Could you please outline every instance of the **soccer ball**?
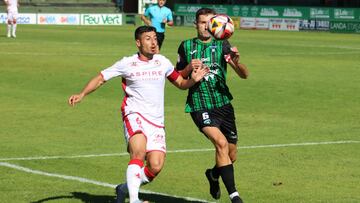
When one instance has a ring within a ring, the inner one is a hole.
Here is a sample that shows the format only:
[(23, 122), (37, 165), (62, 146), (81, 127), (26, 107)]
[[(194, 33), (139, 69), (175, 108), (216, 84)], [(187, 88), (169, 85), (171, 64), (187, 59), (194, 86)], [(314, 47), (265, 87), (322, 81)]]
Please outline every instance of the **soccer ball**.
[(224, 14), (220, 14), (213, 16), (208, 22), (208, 30), (212, 36), (216, 39), (221, 40), (227, 39), (231, 37), (234, 31), (234, 24), (232, 19), (228, 16)]

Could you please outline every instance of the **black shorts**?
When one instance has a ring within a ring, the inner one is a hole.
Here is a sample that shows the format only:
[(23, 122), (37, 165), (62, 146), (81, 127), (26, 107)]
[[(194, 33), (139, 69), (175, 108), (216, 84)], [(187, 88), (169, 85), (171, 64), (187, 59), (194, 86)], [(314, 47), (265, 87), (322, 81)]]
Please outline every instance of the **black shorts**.
[(163, 33), (156, 32), (157, 40), (159, 48), (160, 50), (162, 45), (162, 44), (165, 38), (165, 34)]
[(198, 111), (190, 113), (193, 120), (196, 125), (201, 132), (203, 133), (202, 128), (209, 126), (216, 127), (220, 129), (220, 130), (225, 136), (229, 143), (231, 143), (236, 144), (238, 139), (237, 131), (235, 122), (235, 118), (233, 106), (229, 104), (222, 107), (209, 110), (206, 110)]

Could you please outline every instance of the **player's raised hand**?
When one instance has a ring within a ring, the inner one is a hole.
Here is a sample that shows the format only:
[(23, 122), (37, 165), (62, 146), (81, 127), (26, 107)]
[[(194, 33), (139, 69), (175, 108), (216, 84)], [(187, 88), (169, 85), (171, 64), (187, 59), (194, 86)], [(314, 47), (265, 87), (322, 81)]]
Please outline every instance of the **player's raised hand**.
[(239, 63), (240, 61), (240, 55), (238, 50), (237, 47), (232, 47), (231, 50), (231, 55), (230, 53), (231, 60), (235, 63)]
[(201, 60), (199, 59), (192, 59), (190, 63), (190, 68), (191, 66), (192, 70), (196, 72), (197, 70), (203, 66), (203, 64)]
[(209, 68), (205, 65), (202, 64), (202, 65), (192, 72), (191, 77), (195, 82), (199, 82), (209, 71)]
[(68, 104), (72, 106), (75, 106), (75, 104), (80, 102), (82, 100), (83, 96), (81, 94), (77, 94), (75, 95), (71, 95), (68, 100)]

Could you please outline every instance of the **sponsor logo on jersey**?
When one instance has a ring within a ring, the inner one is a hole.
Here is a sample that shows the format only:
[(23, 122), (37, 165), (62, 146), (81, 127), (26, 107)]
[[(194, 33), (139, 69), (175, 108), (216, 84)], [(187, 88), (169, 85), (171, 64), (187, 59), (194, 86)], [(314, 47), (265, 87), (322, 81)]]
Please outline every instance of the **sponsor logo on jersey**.
[(160, 134), (158, 134), (153, 137), (153, 141), (154, 143), (165, 144), (165, 139), (164, 135)]
[(209, 79), (214, 79), (215, 75), (217, 75), (219, 71), (218, 69), (214, 70), (212, 70), (210, 69), (209, 73), (207, 73), (204, 77), (204, 78), (207, 82)]
[(205, 124), (210, 124), (211, 122), (211, 120), (210, 119), (206, 119), (202, 122)]
[(163, 76), (163, 71), (161, 70), (153, 70), (149, 71), (135, 71), (130, 73), (129, 76), (131, 78), (138, 78), (142, 80), (158, 80), (162, 78)]
[(237, 139), (237, 136), (235, 132), (231, 131), (230, 132), (229, 138), (232, 139)]
[(191, 56), (192, 55), (196, 53), (197, 51), (198, 50), (193, 50), (191, 51), (190, 52)]
[(155, 60), (154, 63), (157, 67), (158, 66), (162, 64), (161, 63), (159, 60)]

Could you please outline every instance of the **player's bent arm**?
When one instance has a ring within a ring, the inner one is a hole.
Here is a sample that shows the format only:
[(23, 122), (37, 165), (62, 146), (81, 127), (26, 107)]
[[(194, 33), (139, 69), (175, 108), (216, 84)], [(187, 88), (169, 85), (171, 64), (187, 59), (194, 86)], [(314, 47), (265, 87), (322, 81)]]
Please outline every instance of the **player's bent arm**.
[(192, 69), (191, 64), (188, 64), (184, 69), (179, 71), (179, 72), (183, 78), (188, 78), (190, 76)]
[(180, 89), (184, 90), (189, 88), (191, 87), (202, 79), (209, 71), (209, 69), (205, 67), (204, 67), (202, 68), (201, 68), (192, 72), (191, 74), (191, 78), (187, 79), (185, 79), (180, 75), (176, 80), (172, 82), (174, 85)]
[(231, 53), (226, 56), (225, 55), (225, 60), (227, 61), (237, 74), (240, 78), (247, 79), (249, 75), (249, 72), (245, 64), (240, 63), (240, 55), (237, 48), (236, 47), (232, 47), (231, 49)]
[(232, 61), (229, 61), (230, 66), (231, 66), (240, 78), (247, 79), (249, 75), (249, 72), (246, 65), (241, 63), (236, 63)]
[(103, 84), (105, 83), (105, 81), (102, 75), (100, 74), (90, 80), (79, 94), (72, 95), (68, 100), (69, 105), (73, 106), (77, 103), (78, 103), (87, 95), (94, 91)]
[(190, 63), (187, 65), (186, 66), (183, 70), (180, 71), (182, 77), (184, 78), (188, 78), (192, 72), (193, 70), (197, 70), (202, 67), (203, 67), (203, 64), (201, 60), (197, 59), (192, 59)]
[(196, 82), (195, 80), (191, 78), (189, 79), (185, 79), (180, 75), (176, 80), (171, 83), (176, 86), (176, 87), (180, 89), (185, 90), (189, 88), (195, 84)]

